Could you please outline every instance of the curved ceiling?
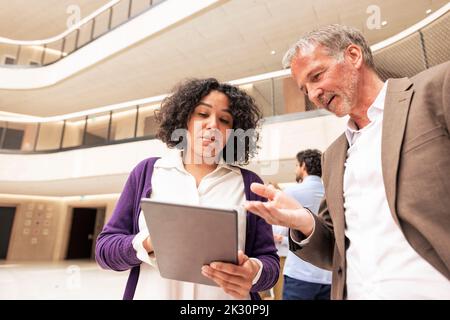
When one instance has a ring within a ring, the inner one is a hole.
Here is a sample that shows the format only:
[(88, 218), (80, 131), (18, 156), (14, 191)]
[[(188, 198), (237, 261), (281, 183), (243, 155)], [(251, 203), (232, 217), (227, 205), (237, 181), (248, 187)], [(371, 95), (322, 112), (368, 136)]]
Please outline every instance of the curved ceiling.
[[(172, 86), (181, 79), (187, 77), (218, 77), (222, 82), (281, 69), (281, 59), (286, 49), (303, 33), (319, 25), (334, 23), (347, 24), (358, 28), (364, 33), (370, 44), (375, 44), (407, 28), (425, 18), (427, 9), (434, 11), (448, 2), (440, 0), (416, 0), (413, 7), (409, 0), (365, 0), (361, 1), (347, 0), (307, 0), (303, 1), (281, 0), (229, 0), (202, 13), (194, 16), (106, 59), (96, 65), (77, 74), (53, 86), (34, 90), (0, 90), (0, 109), (3, 111), (40, 116), (58, 115), (151, 96), (169, 92)], [(381, 21), (388, 22), (379, 29), (368, 29), (367, 22), (372, 15), (369, 6), (378, 6)]]
[(13, 1), (1, 0), (0, 21), (0, 37), (16, 40), (40, 40), (55, 36), (61, 33), (67, 29), (67, 22), (72, 13), (70, 6), (77, 6), (80, 10), (80, 19), (84, 18), (110, 1), (111, 0), (41, 0), (37, 1), (23, 0), (15, 0)]

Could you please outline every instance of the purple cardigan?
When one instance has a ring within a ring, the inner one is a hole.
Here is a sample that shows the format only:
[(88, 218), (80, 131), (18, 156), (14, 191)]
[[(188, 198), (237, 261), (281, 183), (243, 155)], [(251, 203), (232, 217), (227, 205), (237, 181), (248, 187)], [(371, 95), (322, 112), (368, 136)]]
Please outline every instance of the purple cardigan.
[[(132, 244), (132, 240), (138, 232), (138, 220), (140, 212), (140, 198), (148, 198), (152, 191), (151, 180), (154, 164), (158, 158), (148, 158), (137, 165), (130, 174), (111, 218), (98, 237), (96, 244), (96, 259), (101, 268), (122, 271), (131, 269), (123, 298), (128, 300), (133, 299), (139, 276), (141, 260), (138, 259)], [(273, 238), (272, 227), (257, 215), (247, 213), (247, 220), (245, 254), (251, 257), (257, 258), (263, 263), (263, 270), (257, 283), (252, 287), (250, 292), (252, 300), (260, 299), (257, 292), (269, 289), (275, 285), (279, 275), (279, 259)], [(263, 201), (267, 200), (251, 193), (250, 186), (252, 182), (263, 182), (260, 178), (251, 171), (241, 168), (244, 184), (246, 199)]]

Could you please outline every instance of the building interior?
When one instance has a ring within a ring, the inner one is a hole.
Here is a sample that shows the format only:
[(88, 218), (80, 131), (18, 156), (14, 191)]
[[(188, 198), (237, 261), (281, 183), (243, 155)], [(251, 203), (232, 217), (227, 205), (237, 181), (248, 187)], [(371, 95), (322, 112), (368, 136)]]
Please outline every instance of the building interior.
[(154, 116), (161, 102), (181, 79), (211, 77), (239, 86), (255, 98), (263, 114), (259, 154), (245, 167), (254, 171), (267, 183), (276, 183), (282, 187), (295, 183), (295, 155), (301, 149), (312, 148), (324, 151), (343, 132), (348, 120), (316, 108), (298, 88), (288, 69), (283, 69), (281, 62), (284, 53), (302, 34), (319, 26), (336, 23), (350, 25), (362, 31), (372, 49), (377, 70), (383, 80), (393, 77), (409, 77), (450, 59), (450, 2), (443, 0), (375, 0), (368, 1), (340, 0), (95, 0), (70, 0), (12, 1), (0, 0), (2, 4), (0, 12), (0, 299), (121, 299), (128, 273), (100, 270), (94, 259), (95, 240), (112, 213), (131, 169), (145, 158), (162, 155), (168, 148), (155, 137), (157, 126)]

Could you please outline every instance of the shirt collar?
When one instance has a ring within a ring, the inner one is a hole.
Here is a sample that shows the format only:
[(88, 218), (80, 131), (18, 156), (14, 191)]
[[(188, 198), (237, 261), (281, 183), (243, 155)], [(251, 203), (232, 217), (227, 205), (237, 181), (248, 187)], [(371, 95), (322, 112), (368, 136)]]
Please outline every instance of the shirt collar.
[(313, 181), (321, 181), (321, 177), (314, 175), (309, 175), (305, 177), (304, 177), (302, 181), (302, 183), (308, 180)]
[[(376, 120), (383, 115), (384, 110), (385, 100), (387, 89), (387, 85), (388, 81), (386, 81), (372, 104), (367, 111), (367, 115), (371, 123)], [(353, 137), (355, 133), (359, 131), (354, 121), (350, 118), (347, 123), (347, 127), (345, 132), (349, 145), (352, 145)]]
[[(182, 156), (182, 150), (176, 149), (169, 149), (161, 158), (160, 160), (155, 163), (155, 167), (164, 168), (174, 168), (186, 173), (186, 170), (183, 163)], [(221, 156), (217, 168), (213, 171), (217, 171), (223, 168), (224, 169), (240, 174), (240, 169), (239, 167), (227, 164)]]

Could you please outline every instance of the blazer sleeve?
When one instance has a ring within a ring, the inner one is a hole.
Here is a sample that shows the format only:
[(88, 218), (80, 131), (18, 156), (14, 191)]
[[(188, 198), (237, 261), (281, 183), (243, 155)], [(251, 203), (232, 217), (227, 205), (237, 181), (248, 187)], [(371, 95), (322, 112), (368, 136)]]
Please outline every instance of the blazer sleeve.
[(132, 241), (135, 236), (133, 232), (133, 219), (137, 187), (137, 179), (135, 173), (136, 169), (134, 169), (128, 178), (122, 193), (115, 208), (112, 216), (99, 235), (97, 239), (95, 256), (98, 263), (103, 269), (110, 269), (118, 271), (123, 271), (135, 266), (140, 265), (141, 261), (137, 257), (136, 252), (133, 247)]
[[(332, 270), (332, 266), (335, 241), (332, 223), (325, 198), (324, 197), (320, 205), (319, 216), (313, 215), (315, 222), (315, 226), (313, 232), (309, 238), (308, 243), (302, 246), (295, 242), (289, 236), (289, 249), (302, 259), (320, 268), (328, 270)], [(298, 230), (291, 230), (294, 238), (298, 243), (307, 237)]]
[(444, 76), (443, 87), (443, 99), (442, 103), (444, 110), (443, 110), (446, 123), (447, 132), (449, 132), (450, 130), (450, 63), (447, 63), (447, 69)]

